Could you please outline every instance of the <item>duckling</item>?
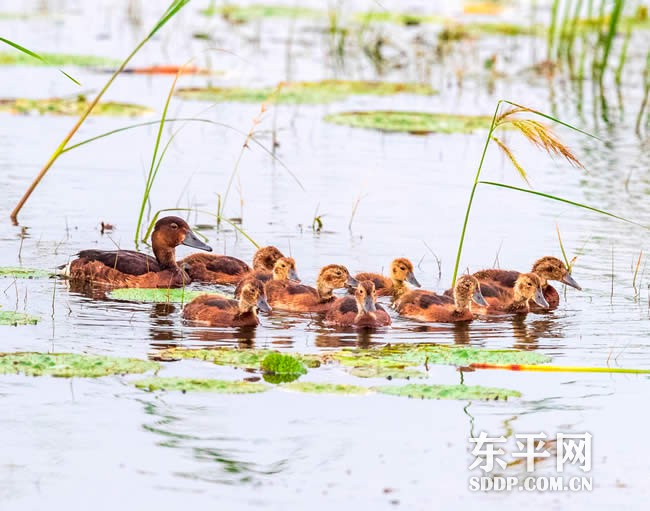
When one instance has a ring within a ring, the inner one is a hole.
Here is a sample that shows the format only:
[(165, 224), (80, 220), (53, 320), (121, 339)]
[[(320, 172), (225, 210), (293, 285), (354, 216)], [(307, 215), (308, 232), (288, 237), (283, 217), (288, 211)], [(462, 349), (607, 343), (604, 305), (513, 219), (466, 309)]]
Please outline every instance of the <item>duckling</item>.
[(179, 287), (191, 283), (191, 278), (176, 264), (175, 247), (181, 244), (210, 252), (213, 249), (198, 238), (183, 219), (173, 216), (167, 216), (157, 221), (152, 234), (152, 245), (155, 258), (142, 253), (126, 250), (109, 251), (95, 250), (84, 250), (78, 253), (78, 258), (70, 262), (63, 273), (73, 281), (121, 287), (142, 288), (162, 288)]
[[(565, 264), (558, 258), (551, 256), (546, 256), (537, 260), (533, 265), (531, 272), (536, 274), (541, 279), (544, 296), (549, 305), (549, 308), (555, 308), (559, 305), (560, 297), (556, 289), (548, 283), (548, 280), (555, 280), (570, 286), (578, 290), (582, 289), (571, 275)], [(474, 274), (482, 283), (507, 289), (512, 290), (520, 273), (515, 271), (492, 269), (480, 271)], [(531, 305), (534, 310), (538, 308), (533, 305)]]
[(394, 301), (409, 290), (405, 283), (406, 282), (420, 288), (420, 284), (415, 277), (413, 264), (407, 258), (398, 258), (393, 260), (390, 266), (390, 278), (376, 273), (359, 273), (354, 277), (359, 281), (369, 280), (374, 283), (378, 296), (392, 296)]
[(318, 275), (316, 288), (296, 283), (289, 280), (272, 280), (266, 283), (266, 289), (268, 300), (272, 307), (276, 309), (298, 312), (326, 312), (334, 301), (333, 290), (358, 285), (358, 281), (351, 277), (347, 268), (341, 265), (332, 264), (322, 268)]
[(216, 295), (203, 295), (196, 298), (185, 306), (182, 313), (184, 319), (215, 327), (244, 327), (257, 326), (259, 322), (257, 310), (270, 313), (271, 309), (267, 301), (263, 283), (256, 280), (248, 280), (243, 284), (239, 300), (232, 300)]
[[(272, 280), (281, 281), (286, 281), (290, 280), (297, 283), (300, 283), (300, 279), (297, 274), (295, 260), (292, 258), (282, 257), (277, 260), (273, 268), (272, 276)], [(244, 283), (251, 279), (258, 280), (266, 284), (270, 279), (256, 277), (262, 272), (253, 272), (251, 276), (247, 277), (238, 284), (234, 293), (237, 299), (241, 293), (241, 289)]]
[(251, 275), (253, 271), (269, 272), (267, 279), (271, 278), (271, 273), (275, 262), (284, 255), (274, 246), (267, 246), (259, 249), (253, 259), (253, 269), (246, 263), (238, 258), (222, 255), (193, 254), (183, 259), (180, 263), (194, 281), (226, 285), (236, 285), (246, 277)]
[(481, 306), (489, 306), (482, 294), (478, 279), (470, 275), (465, 275), (458, 278), (454, 287), (453, 297), (423, 290), (411, 290), (402, 295), (395, 303), (395, 308), (400, 315), (422, 321), (450, 323), (454, 322), (469, 321), (475, 319), (470, 307), (472, 301)]
[(380, 305), (376, 304), (377, 295), (373, 281), (363, 281), (359, 283), (354, 292), (354, 297), (348, 296), (336, 299), (327, 312), (325, 319), (326, 323), (334, 326), (343, 327), (374, 328), (388, 326), (391, 324), (391, 318), (387, 313)]
[(542, 280), (535, 272), (521, 274), (517, 277), (512, 290), (505, 288), (482, 283), (480, 289), (489, 305), (483, 308), (483, 312), (488, 314), (493, 313), (503, 313), (526, 314), (531, 311), (530, 299), (542, 309), (547, 309), (549, 305), (544, 296), (542, 286)]

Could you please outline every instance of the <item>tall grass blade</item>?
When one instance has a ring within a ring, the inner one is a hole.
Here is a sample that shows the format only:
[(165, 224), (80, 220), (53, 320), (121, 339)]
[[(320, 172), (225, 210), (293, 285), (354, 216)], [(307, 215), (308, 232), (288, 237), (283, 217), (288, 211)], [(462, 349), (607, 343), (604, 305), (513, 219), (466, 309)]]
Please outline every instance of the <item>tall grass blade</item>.
[(141, 41), (136, 46), (111, 76), (95, 98), (88, 106), (45, 164), (12, 211), (10, 216), (13, 222), (16, 223), (18, 215), (24, 205), (43, 178), (62, 153), (71, 139), (76, 133), (95, 107), (116, 78), (125, 68), (131, 60), (148, 41), (183, 7), (191, 0), (174, 0), (148, 35)]

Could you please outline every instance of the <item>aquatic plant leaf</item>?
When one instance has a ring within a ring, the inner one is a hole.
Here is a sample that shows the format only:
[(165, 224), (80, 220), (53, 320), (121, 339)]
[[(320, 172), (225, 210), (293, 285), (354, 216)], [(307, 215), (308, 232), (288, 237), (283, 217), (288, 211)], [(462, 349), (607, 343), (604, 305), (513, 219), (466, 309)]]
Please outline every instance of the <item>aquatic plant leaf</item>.
[(444, 22), (445, 18), (441, 16), (425, 14), (400, 12), (394, 12), (386, 10), (374, 11), (362, 12), (355, 14), (354, 19), (362, 24), (375, 23), (392, 23), (407, 26), (415, 26), (423, 24), (440, 24)]
[(463, 133), (472, 133), (479, 130), (489, 130), (492, 118), (485, 116), (472, 116), (449, 114), (401, 111), (351, 111), (328, 115), (324, 118), (326, 122), (354, 127), (392, 132), (400, 132), (417, 134), (440, 133), (444, 134)]
[(357, 395), (369, 394), (371, 392), (369, 388), (365, 387), (345, 384), (319, 383), (315, 382), (295, 382), (283, 385), (280, 388), (293, 391), (306, 393), (321, 394)]
[(169, 288), (118, 288), (110, 291), (107, 296), (112, 299), (122, 301), (154, 303), (187, 303), (199, 296), (207, 294), (215, 294), (226, 297), (221, 293), (211, 291), (198, 291), (179, 288), (167, 289)]
[(228, 4), (220, 6), (212, 6), (201, 11), (201, 15), (210, 16), (220, 15), (228, 21), (235, 23), (245, 23), (254, 20), (266, 18), (314, 18), (325, 17), (325, 11), (311, 8), (285, 5), (266, 5), (262, 4), (242, 5), (237, 5)]
[[(0, 112), (6, 112), (16, 114), (80, 115), (88, 108), (89, 104), (87, 100), (83, 95), (76, 98), (58, 98), (36, 99), (23, 98), (9, 99), (0, 99)], [(150, 108), (139, 105), (126, 103), (107, 102), (97, 104), (93, 111), (93, 115), (108, 116), (119, 116), (130, 117), (142, 115), (153, 112)]]
[(8, 311), (0, 311), (0, 326), (15, 326), (34, 325), (38, 323), (39, 319), (38, 317), (23, 313)]
[(279, 104), (321, 104), (342, 100), (351, 95), (369, 95), (384, 96), (404, 93), (422, 95), (433, 95), (437, 92), (427, 84), (367, 81), (324, 80), (312, 82), (283, 82), (277, 87), (259, 88), (261, 89), (247, 88), (212, 87), (204, 88), (181, 88), (176, 90), (176, 95), (186, 99), (216, 102), (272, 103)]
[(39, 269), (19, 267), (0, 267), (0, 277), (7, 278), (27, 279), (44, 278), (49, 278), (53, 274), (45, 270)]
[[(231, 366), (246, 369), (260, 369), (262, 362), (266, 356), (273, 352), (269, 350), (243, 349), (222, 347), (207, 349), (196, 349), (190, 348), (176, 347), (160, 351), (153, 355), (159, 360), (195, 359), (208, 361), (218, 365)], [(296, 358), (304, 365), (311, 368), (319, 366), (321, 362), (318, 355), (304, 355), (293, 352), (292, 356)]]
[(260, 366), (261, 370), (265, 373), (276, 375), (302, 375), (307, 373), (307, 370), (302, 362), (297, 358), (291, 355), (273, 352), (266, 355), (262, 360)]
[(426, 374), (420, 371), (413, 369), (406, 369), (394, 367), (386, 367), (379, 365), (375, 365), (373, 366), (368, 366), (352, 367), (348, 368), (348, 372), (353, 376), (361, 378), (379, 378), (396, 379), (427, 378)]
[(376, 392), (389, 395), (423, 399), (477, 400), (506, 400), (511, 397), (521, 397), (521, 393), (517, 391), (506, 389), (477, 386), (457, 385), (437, 385), (415, 384), (408, 384), (400, 386), (381, 386), (371, 388)]
[(46, 53), (25, 52), (23, 48), (23, 53), (9, 52), (0, 52), (0, 66), (61, 66), (66, 65), (80, 67), (88, 67), (111, 66), (119, 64), (119, 60), (99, 56)]
[(149, 361), (130, 358), (120, 358), (105, 356), (68, 353), (51, 353), (17, 352), (19, 353), (0, 353), (0, 374), (21, 374), (32, 376), (77, 377), (95, 378), (110, 375), (136, 373), (141, 373), (159, 368), (159, 364)]
[(267, 391), (270, 387), (264, 384), (241, 381), (235, 381), (212, 379), (171, 377), (154, 377), (137, 381), (134, 384), (137, 388), (151, 392), (160, 390), (167, 391), (196, 392), (210, 392), (228, 394), (241, 394), (258, 393)]

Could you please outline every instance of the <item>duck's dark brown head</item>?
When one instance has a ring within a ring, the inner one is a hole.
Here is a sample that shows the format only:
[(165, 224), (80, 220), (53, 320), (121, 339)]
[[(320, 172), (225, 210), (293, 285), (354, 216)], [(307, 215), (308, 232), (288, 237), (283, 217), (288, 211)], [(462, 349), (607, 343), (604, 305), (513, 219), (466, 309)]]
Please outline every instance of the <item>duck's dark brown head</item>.
[(265, 312), (270, 312), (271, 308), (267, 301), (264, 285), (262, 282), (256, 279), (249, 279), (244, 282), (241, 291), (239, 299), (239, 311), (242, 313), (258, 310)]
[(300, 282), (296, 269), (295, 260), (292, 258), (282, 257), (277, 260), (273, 268), (273, 280), (291, 280), (296, 282)]
[(359, 283), (355, 290), (355, 299), (357, 303), (357, 309), (359, 315), (366, 313), (372, 313), (376, 312), (376, 303), (377, 297), (374, 282), (366, 280)]
[(277, 260), (285, 256), (280, 251), (280, 250), (273, 246), (267, 246), (259, 249), (255, 254), (253, 260), (253, 268), (256, 270), (261, 270), (272, 271)]
[(541, 277), (545, 286), (547, 280), (555, 280), (580, 290), (582, 289), (572, 277), (564, 262), (557, 258), (552, 256), (546, 256), (537, 260), (534, 264), (531, 271)]
[(402, 284), (403, 282), (407, 282), (417, 287), (421, 286), (415, 277), (413, 265), (409, 259), (405, 258), (398, 258), (393, 260), (390, 267), (390, 276), (393, 281)]
[(542, 279), (535, 273), (527, 273), (523, 274), (520, 274), (515, 283), (514, 292), (515, 301), (525, 300), (527, 302), (532, 299), (539, 307), (548, 308), (549, 305), (544, 296), (542, 288), (543, 284)]
[(156, 246), (168, 248), (173, 248), (182, 244), (187, 246), (204, 250), (211, 252), (212, 248), (200, 240), (192, 231), (186, 221), (179, 217), (173, 216), (168, 216), (160, 219), (156, 222), (152, 236), (152, 244), (155, 248)]

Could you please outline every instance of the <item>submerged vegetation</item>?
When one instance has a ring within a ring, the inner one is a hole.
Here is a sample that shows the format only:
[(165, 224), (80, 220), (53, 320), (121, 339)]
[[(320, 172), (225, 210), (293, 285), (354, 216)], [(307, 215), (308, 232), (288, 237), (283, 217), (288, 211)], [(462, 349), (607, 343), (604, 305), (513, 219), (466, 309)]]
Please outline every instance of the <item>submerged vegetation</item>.
[[(120, 288), (108, 291), (107, 296), (112, 299), (122, 301), (153, 303), (187, 303), (197, 297), (208, 293), (208, 291), (197, 291), (180, 288)], [(221, 294), (210, 290), (209, 294)]]
[(14, 326), (35, 325), (39, 322), (39, 318), (35, 316), (29, 314), (11, 311), (4, 311), (0, 310), (0, 326)]
[(472, 133), (478, 130), (486, 130), (490, 128), (491, 118), (486, 116), (476, 116), (449, 114), (399, 111), (358, 111), (356, 112), (346, 112), (331, 114), (325, 117), (326, 122), (354, 127), (393, 132), (401, 132), (417, 134), (440, 133), (444, 134), (463, 133)]
[(267, 391), (270, 387), (266, 385), (262, 384), (243, 381), (231, 381), (227, 380), (171, 377), (166, 378), (162, 377), (153, 377), (147, 379), (136, 381), (134, 384), (137, 388), (151, 392), (156, 391), (204, 392), (209, 392), (225, 394), (243, 394), (258, 393)]
[(32, 268), (16, 267), (0, 267), (0, 277), (5, 278), (30, 279), (43, 278), (49, 278), (53, 274), (45, 270)]
[(437, 385), (409, 384), (402, 386), (388, 386), (374, 387), (373, 389), (380, 393), (395, 396), (399, 396), (420, 399), (440, 399), (463, 400), (506, 400), (512, 397), (521, 397), (521, 393), (517, 391), (506, 389), (477, 386), (457, 385)]
[(114, 66), (120, 63), (117, 59), (88, 55), (65, 54), (49, 53), (38, 53), (41, 59), (35, 58), (31, 55), (21, 52), (0, 52), (0, 66), (64, 66), (87, 67)]
[(371, 95), (384, 96), (405, 93), (423, 95), (432, 95), (437, 92), (430, 86), (424, 84), (368, 81), (329, 80), (320, 81), (284, 82), (275, 87), (255, 88), (226, 87), (188, 88), (179, 88), (175, 94), (185, 99), (219, 102), (267, 103), (276, 104), (315, 104), (328, 103), (342, 100), (351, 95)]
[(142, 373), (159, 369), (159, 365), (154, 362), (130, 358), (120, 358), (105, 356), (68, 353), (46, 353), (20, 352), (18, 353), (0, 353), (0, 374), (23, 374), (29, 376), (77, 377), (94, 378), (110, 375), (119, 375), (137, 373)]
[(274, 5), (262, 4), (240, 5), (228, 3), (220, 6), (212, 5), (200, 12), (206, 16), (213, 16), (217, 15), (221, 16), (226, 20), (233, 23), (244, 23), (265, 18), (316, 18), (325, 16), (325, 12), (321, 10), (304, 7), (284, 5)]
[[(79, 115), (85, 111), (89, 105), (88, 99), (83, 96), (79, 96), (75, 98), (64, 98), (30, 99), (25, 98), (15, 99), (0, 99), (0, 112), (7, 112), (15, 114), (64, 115)], [(128, 103), (106, 102), (97, 104), (93, 111), (93, 115), (132, 117), (147, 114), (153, 111), (146, 107)]]

